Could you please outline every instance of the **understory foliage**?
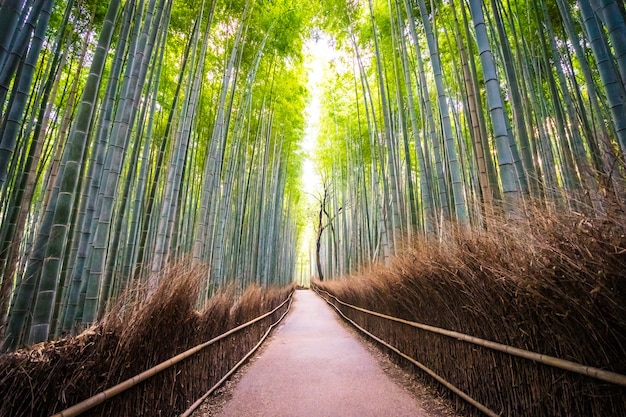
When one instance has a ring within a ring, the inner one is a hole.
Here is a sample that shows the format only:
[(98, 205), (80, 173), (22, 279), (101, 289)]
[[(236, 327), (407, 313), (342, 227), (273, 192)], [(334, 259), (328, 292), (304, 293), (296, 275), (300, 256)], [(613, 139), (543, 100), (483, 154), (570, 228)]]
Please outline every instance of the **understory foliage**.
[[(125, 300), (102, 321), (75, 337), (37, 344), (28, 348), (0, 356), (0, 416), (49, 416), (117, 384), (271, 310), (285, 300), (292, 287), (262, 289), (253, 285), (237, 297), (234, 290), (224, 290), (213, 296), (201, 312), (195, 309), (199, 284), (206, 271), (199, 268), (190, 269), (178, 264), (168, 269), (155, 293), (146, 301), (134, 305)], [(156, 415), (173, 416), (182, 412), (220, 379), (255, 345), (266, 330), (284, 311), (285, 307), (250, 327), (210, 346), (191, 358), (185, 360), (89, 411), (84, 415), (97, 416)]]
[[(385, 314), (454, 331), (626, 375), (626, 215), (622, 207), (605, 216), (595, 217), (579, 213), (563, 213), (548, 217), (538, 209), (526, 218), (506, 221), (496, 218), (489, 220), (486, 232), (449, 225), (439, 244), (418, 240), (407, 246), (390, 265), (334, 281), (316, 284), (342, 301)], [(621, 387), (498, 352), (374, 317), (343, 307), (342, 311), (362, 326), (422, 363), (497, 413), (510, 416), (533, 415), (553, 416), (562, 415), (604, 416), (626, 414), (626, 389)], [(456, 397), (457, 407), (464, 413), (479, 413)], [(433, 379), (417, 370), (428, 383), (437, 384)]]

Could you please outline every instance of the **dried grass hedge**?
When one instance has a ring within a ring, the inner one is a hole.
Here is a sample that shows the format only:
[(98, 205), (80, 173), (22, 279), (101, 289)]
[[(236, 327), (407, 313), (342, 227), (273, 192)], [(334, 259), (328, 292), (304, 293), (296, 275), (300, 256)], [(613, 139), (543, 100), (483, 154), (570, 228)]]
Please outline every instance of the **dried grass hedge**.
[[(626, 375), (626, 216), (622, 209), (602, 218), (570, 214), (547, 217), (538, 211), (527, 219), (506, 222), (494, 219), (489, 222), (487, 231), (478, 232), (457, 228), (446, 234), (439, 244), (423, 241), (415, 242), (388, 266), (335, 281), (316, 284), (343, 301), (392, 316), (443, 328)], [(506, 416), (626, 416), (626, 388), (568, 372), (371, 316), (343, 307), (342, 311), (365, 328), (418, 360), (492, 410)], [(462, 401), (454, 398), (460, 413), (478, 416), (477, 411)], [(438, 384), (424, 374), (424, 382)]]
[[(162, 279), (162, 284), (146, 302), (139, 306), (131, 306), (123, 303), (101, 322), (76, 337), (36, 345), (20, 351), (0, 356), (0, 416), (49, 416), (148, 369), (172, 357), (271, 310), (284, 301), (293, 288), (265, 289), (250, 286), (238, 299), (232, 291), (224, 291), (213, 297), (202, 312), (195, 311), (199, 279), (206, 272), (197, 268), (190, 270), (180, 265), (170, 269)], [(183, 361), (83, 414), (87, 416), (132, 416), (136, 415), (169, 416), (180, 414), (220, 379), (255, 345), (271, 323), (275, 322), (284, 311), (280, 310), (252, 326), (208, 347), (195, 356)]]

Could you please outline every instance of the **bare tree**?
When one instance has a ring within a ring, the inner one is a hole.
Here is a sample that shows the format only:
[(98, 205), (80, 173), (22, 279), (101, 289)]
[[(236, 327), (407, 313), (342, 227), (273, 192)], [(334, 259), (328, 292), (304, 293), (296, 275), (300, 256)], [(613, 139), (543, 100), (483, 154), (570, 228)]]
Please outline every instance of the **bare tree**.
[[(324, 281), (324, 276), (321, 263), (321, 242), (323, 233), (326, 228), (330, 228), (333, 241), (335, 241), (335, 232), (333, 222), (337, 215), (341, 213), (343, 207), (339, 207), (336, 212), (331, 217), (328, 206), (332, 196), (332, 190), (330, 181), (327, 179), (323, 179), (323, 191), (320, 196), (316, 197), (319, 203), (318, 222), (317, 226), (316, 249), (316, 264), (319, 281)], [(324, 216), (326, 218), (326, 222), (324, 225)]]

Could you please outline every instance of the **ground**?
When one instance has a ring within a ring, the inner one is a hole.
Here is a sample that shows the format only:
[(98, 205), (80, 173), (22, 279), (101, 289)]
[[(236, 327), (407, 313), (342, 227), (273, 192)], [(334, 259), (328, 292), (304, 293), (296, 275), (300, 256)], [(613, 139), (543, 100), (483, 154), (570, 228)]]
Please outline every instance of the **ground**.
[(446, 401), (442, 399), (431, 389), (420, 383), (413, 376), (397, 366), (375, 346), (338, 318), (323, 301), (312, 292), (298, 290), (292, 312), (250, 361), (200, 406), (193, 417), (250, 415), (265, 416), (334, 415), (338, 416), (357, 415), (379, 415), (382, 410), (387, 410), (392, 415), (415, 415), (433, 417), (452, 417), (457, 415)]

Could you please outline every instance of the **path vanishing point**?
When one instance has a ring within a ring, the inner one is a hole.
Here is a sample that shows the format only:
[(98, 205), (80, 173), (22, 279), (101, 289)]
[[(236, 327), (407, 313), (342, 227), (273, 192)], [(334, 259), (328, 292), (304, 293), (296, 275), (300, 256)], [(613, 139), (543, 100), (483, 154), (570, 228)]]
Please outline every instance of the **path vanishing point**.
[(268, 343), (236, 384), (231, 397), (223, 407), (219, 416), (224, 417), (256, 416), (261, 417), (349, 417), (386, 416), (403, 417), (446, 416), (451, 414), (437, 410), (426, 412), (424, 402), (438, 401), (434, 399), (420, 399), (403, 384), (384, 370), (376, 356), (363, 342), (342, 324), (329, 306), (312, 291), (297, 291), (292, 310), (283, 323), (275, 332)]

